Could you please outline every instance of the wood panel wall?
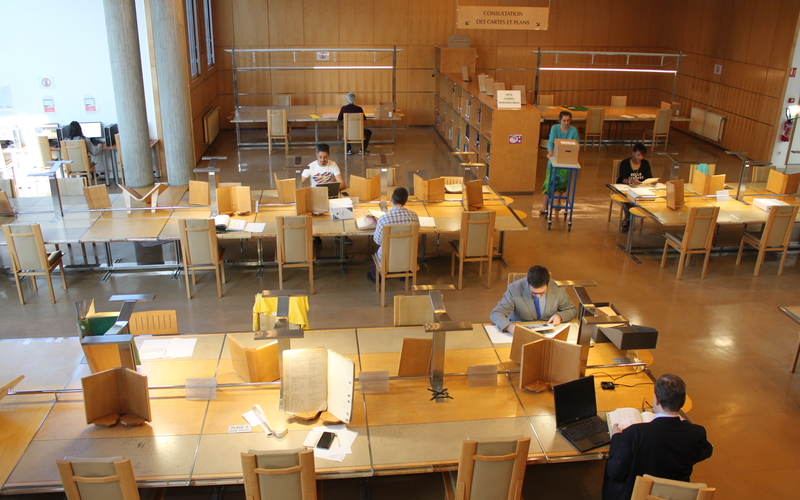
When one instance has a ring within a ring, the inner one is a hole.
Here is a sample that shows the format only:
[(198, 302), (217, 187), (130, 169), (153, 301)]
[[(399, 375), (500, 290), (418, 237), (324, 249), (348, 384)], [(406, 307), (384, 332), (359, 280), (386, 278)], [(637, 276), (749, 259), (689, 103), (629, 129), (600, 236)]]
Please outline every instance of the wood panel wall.
[[(535, 71), (515, 71), (514, 68), (535, 68), (537, 50), (679, 51), (688, 53), (682, 64), (677, 96), (687, 114), (694, 104), (728, 116), (728, 128), (720, 146), (748, 151), (754, 159), (769, 156), (778, 116), (782, 111), (781, 99), (795, 36), (800, 0), (640, 0), (460, 0), (463, 5), (551, 6), (548, 31), (455, 30), (456, 2), (451, 0), (217, 0), (214, 5), (218, 65), (217, 70), (221, 126), (231, 128), (227, 118), (233, 113), (233, 93), (230, 48), (304, 47), (315, 48), (396, 46), (403, 50), (398, 57), (397, 102), (406, 115), (402, 125), (432, 125), (434, 119), (432, 109), (434, 45), (446, 45), (449, 34), (469, 34), (478, 54), (477, 69), (507, 84), (534, 89)], [(270, 105), (272, 93), (292, 93), (297, 104), (336, 104), (336, 95), (353, 91), (364, 104), (389, 99), (391, 71), (308, 71), (249, 74), (240, 78), (240, 91), (256, 92), (239, 103), (246, 105)], [(609, 104), (611, 95), (628, 95), (629, 105), (657, 105), (672, 92), (672, 77), (649, 74), (554, 72), (542, 74), (540, 92), (554, 94), (558, 104)], [(712, 75), (714, 62), (724, 64), (723, 75)]]
[[(205, 42), (205, 32), (204, 10), (202, 4), (199, 0), (195, 0), (198, 17), (198, 25), (201, 54), (201, 66), (199, 75), (190, 82), (190, 101), (195, 160), (196, 165), (208, 147), (204, 142), (204, 131), (203, 118), (214, 106), (219, 106), (220, 94), (217, 71), (219, 64), (208, 66)], [(217, 52), (216, 57), (218, 62), (220, 56)], [(220, 111), (222, 116), (222, 108)]]

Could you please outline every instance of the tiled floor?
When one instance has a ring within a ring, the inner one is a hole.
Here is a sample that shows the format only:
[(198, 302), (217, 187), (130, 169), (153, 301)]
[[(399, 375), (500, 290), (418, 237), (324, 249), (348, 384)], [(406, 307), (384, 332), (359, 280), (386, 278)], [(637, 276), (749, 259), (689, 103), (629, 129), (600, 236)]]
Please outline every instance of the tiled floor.
[[(474, 266), (467, 266), (463, 289), (443, 295), (453, 319), (485, 322), (504, 289), (507, 272), (524, 272), (532, 264), (546, 265), (559, 279), (594, 279), (598, 286), (589, 290), (594, 301), (611, 302), (633, 322), (658, 328), (660, 334), (653, 374), (676, 373), (686, 380), (694, 406), (689, 416), (707, 428), (715, 456), (697, 466), (692, 479), (718, 487), (718, 499), (795, 498), (800, 464), (800, 374), (789, 374), (789, 363), (797, 343), (797, 326), (776, 309), (779, 305), (800, 305), (800, 270), (797, 251), (789, 255), (783, 277), (776, 276), (777, 260), (768, 256), (760, 277), (752, 277), (755, 255), (747, 253), (741, 266), (735, 266), (736, 228), (723, 228), (717, 238), (729, 248), (712, 254), (707, 278), (701, 281), (698, 261), (685, 270), (683, 280), (675, 281), (677, 258), (669, 258), (667, 268), (660, 269), (662, 231), (653, 221), (646, 221), (641, 235), (637, 227), (636, 246), (652, 246), (654, 251), (640, 255), (641, 264), (634, 263), (615, 244), (626, 237), (616, 229), (617, 211), (608, 223), (608, 189), (612, 159), (628, 157), (630, 147), (605, 147), (582, 152), (576, 212), (571, 232), (558, 220), (549, 232), (544, 219), (530, 213), (541, 205), (541, 195), (513, 195), (513, 207), (527, 214), (528, 231), (506, 234), (505, 266), (494, 264), (492, 289), (486, 289)], [(154, 309), (177, 309), (181, 333), (250, 330), (253, 294), (262, 289), (277, 288), (277, 269), (269, 266), (259, 279), (254, 268), (230, 268), (222, 299), (217, 299), (213, 275), (202, 274), (191, 301), (186, 299), (182, 280), (173, 280), (169, 273), (120, 273), (101, 284), (99, 273), (69, 273), (67, 292), (55, 278), (58, 304), (50, 304), (46, 290), (28, 291), (28, 306), (19, 306), (12, 277), (0, 278), (1, 312), (0, 335), (4, 338), (76, 335), (74, 301), (95, 297), (99, 310), (114, 310), (105, 300), (114, 293), (157, 293)], [(367, 260), (350, 263), (344, 275), (336, 265), (322, 264), (315, 268), (315, 294), (311, 299), (310, 321), (313, 328), (391, 325), (392, 307), (381, 308), (373, 285), (366, 280)], [(388, 159), (401, 165), (399, 173), (425, 168), (433, 174), (457, 175), (457, 168), (444, 144), (431, 128), (398, 129), (398, 147), (371, 145), (369, 158), (343, 156), (341, 146), (333, 146), (333, 158), (346, 174), (363, 175), (364, 167), (376, 163), (380, 152), (395, 153)], [(314, 157), (312, 148), (292, 149), (289, 157), (260, 150), (236, 151), (234, 134), (224, 131), (207, 154), (229, 156), (220, 163), (222, 181), (241, 181), (255, 188), (270, 188), (273, 171), (283, 178), (296, 153), (307, 163)], [(530, 466), (525, 485), (525, 498), (599, 499), (602, 462)], [(406, 476), (397, 478), (374, 478), (368, 482), (374, 498), (440, 498), (440, 480), (429, 476)], [(739, 163), (718, 149), (675, 132), (669, 148), (683, 161), (694, 160), (717, 164), (717, 171), (734, 180), (739, 176)], [(450, 283), (448, 246), (442, 241), (441, 256), (428, 259), (429, 268), (418, 276), (421, 284)], [(354, 498), (359, 488), (357, 479), (326, 484), (326, 498)], [(285, 288), (307, 287), (305, 270), (287, 271)], [(169, 494), (176, 498), (210, 498), (209, 490), (174, 491)], [(667, 175), (665, 157), (649, 154), (655, 175)], [(356, 240), (349, 251), (366, 258), (370, 250), (369, 242)], [(545, 162), (540, 152), (537, 182), (542, 183)], [(333, 254), (333, 241), (325, 241), (321, 256)], [(242, 498), (235, 488), (228, 488), (224, 498)], [(402, 284), (389, 283), (390, 295), (402, 291)], [(239, 245), (230, 245), (228, 256), (240, 252)], [(428, 242), (428, 253), (437, 252), (432, 237)], [(387, 131), (378, 130), (375, 138), (387, 138)], [(158, 247), (138, 251), (158, 254)]]

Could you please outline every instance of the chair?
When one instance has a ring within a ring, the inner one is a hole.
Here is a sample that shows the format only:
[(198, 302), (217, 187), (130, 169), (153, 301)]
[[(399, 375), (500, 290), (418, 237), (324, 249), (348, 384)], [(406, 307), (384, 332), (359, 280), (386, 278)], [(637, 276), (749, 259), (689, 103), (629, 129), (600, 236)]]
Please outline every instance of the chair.
[(69, 160), (73, 162), (67, 165), (67, 175), (71, 177), (85, 177), (87, 186), (89, 183), (89, 176), (93, 178), (95, 184), (97, 183), (96, 172), (94, 166), (89, 159), (85, 140), (69, 140), (65, 141), (61, 141), (61, 150), (62, 160)]
[[(610, 196), (610, 202), (608, 216), (608, 222), (610, 222), (613, 209), (615, 202), (621, 205), (630, 201), (623, 194), (612, 193)], [(621, 160), (613, 160), (611, 184), (616, 184), (619, 176), (619, 171)], [(620, 217), (622, 217), (623, 212), (621, 208)]]
[(14, 210), (9, 200), (8, 194), (4, 191), (0, 189), (0, 214), (7, 214), (14, 215)]
[(100, 209), (111, 208), (111, 202), (108, 193), (107, 186), (103, 184), (92, 186), (87, 186), (83, 187), (83, 192), (89, 209)]
[(17, 197), (15, 183), (14, 179), (4, 179), (0, 178), (0, 191), (6, 192), (9, 198), (13, 198)]
[(289, 450), (262, 451), (250, 450), (246, 453), (241, 453), (241, 457), (246, 500), (267, 500), (273, 498), (279, 498), (289, 500), (316, 500), (317, 496), (316, 489), (315, 466), (313, 450), (304, 448), (298, 448)]
[(122, 152), (122, 146), (120, 136), (119, 134), (115, 134), (116, 158), (118, 169), (118, 177), (119, 175), (118, 183), (125, 184), (124, 167)]
[(375, 264), (377, 273), (375, 283), (375, 291), (381, 293), (381, 306), (385, 308), (385, 297), (386, 279), (393, 278), (405, 278), (405, 289), (408, 290), (408, 278), (412, 279), (412, 286), (416, 284), (418, 246), (419, 224), (390, 224), (383, 227), (382, 232), (382, 239), (379, 253), (373, 254), (373, 260)]
[(626, 107), (627, 105), (627, 96), (611, 96), (611, 106), (614, 107)]
[[(694, 175), (700, 165), (701, 164), (689, 164), (689, 171), (688, 182), (691, 183), (694, 181)], [(707, 170), (706, 175), (715, 175), (715, 170), (716, 164), (707, 164)]]
[(791, 235), (798, 212), (799, 206), (784, 205), (786, 206), (774, 206), (770, 207), (768, 218), (761, 235), (742, 230), (742, 238), (737, 259), (736, 265), (740, 264), (745, 244), (746, 243), (758, 249), (758, 255), (753, 275), (758, 277), (766, 252), (783, 252), (779, 263), (778, 276), (782, 274), (790, 242)]
[(192, 299), (189, 283), (189, 272), (192, 276), (192, 284), (196, 285), (195, 270), (214, 270), (216, 278), (218, 297), (223, 297), (221, 283), (226, 282), (224, 264), (224, 249), (219, 248), (217, 240), (215, 224), (213, 219), (179, 219), (178, 223), (185, 280), (186, 286), (187, 298)]
[(273, 106), (284, 106), (286, 107), (291, 106), (291, 100), (292, 94), (276, 94), (273, 98)]
[(643, 138), (643, 142), (645, 142), (648, 135), (652, 135), (651, 149), (655, 149), (656, 144), (659, 137), (663, 137), (665, 145), (665, 150), (667, 149), (669, 132), (670, 132), (670, 128), (671, 110), (667, 109), (662, 109), (657, 112), (654, 124), (654, 128), (651, 130), (648, 129), (644, 130)]
[(692, 483), (660, 478), (649, 475), (637, 476), (635, 482), (631, 500), (710, 500), (714, 497), (715, 488), (710, 488), (704, 483)]
[(52, 161), (52, 154), (51, 154), (49, 138), (46, 136), (37, 136), (37, 152), (39, 157), (38, 159), (39, 161), (34, 163), (40, 165), (44, 169), (48, 169), (47, 162)]
[(48, 286), (52, 304), (56, 303), (51, 275), (52, 271), (59, 265), (62, 281), (62, 286), (66, 291), (67, 285), (62, 260), (63, 252), (59, 251), (47, 253), (40, 226), (36, 224), (32, 225), (9, 224), (3, 226), (4, 235), (11, 258), (11, 265), (19, 295), (20, 303), (25, 304), (20, 276), (30, 276), (33, 289), (38, 290), (36, 276), (45, 276)]
[(68, 500), (140, 500), (131, 461), (122, 457), (98, 458), (90, 459), (66, 457), (65, 459), (56, 461), (58, 471)]
[(552, 106), (554, 102), (554, 97), (551, 93), (551, 95), (540, 94), (539, 93), (537, 101), (538, 100), (537, 104), (541, 106)]
[(360, 113), (344, 113), (343, 118), (344, 121), (343, 130), (344, 145), (346, 149), (348, 144), (359, 144), (361, 152), (364, 152), (364, 115)]
[(175, 310), (156, 310), (152, 311), (132, 312), (129, 322), (129, 330), (132, 335), (173, 335), (178, 333), (177, 315)]
[[(692, 207), (683, 237), (672, 233), (665, 233), (666, 241), (662, 258), (661, 267), (664, 268), (666, 264), (667, 252), (670, 246), (676, 249), (680, 254), (676, 279), (680, 281), (686, 257), (695, 254), (705, 254), (704, 263), (701, 278), (705, 278), (719, 211), (719, 207)], [(689, 264), (688, 258), (685, 265)]]
[(314, 283), (313, 270), (315, 258), (313, 246), (313, 229), (311, 216), (303, 216), (276, 217), (276, 234), (277, 240), (276, 261), (278, 265), (279, 281), (279, 289), (283, 291), (283, 268), (309, 267), (310, 294), (314, 295)]
[(604, 125), (604, 108), (590, 108), (588, 111), (586, 121), (586, 128), (584, 136), (584, 151), (586, 148), (586, 144), (590, 136), (592, 137), (592, 146), (594, 146), (594, 137), (597, 137), (598, 141), (598, 146), (602, 146), (602, 141)]
[(454, 277), (456, 258), (459, 262), (458, 290), (462, 288), (463, 276), (463, 267), (465, 262), (479, 262), (479, 275), (483, 274), (483, 263), (486, 262), (488, 266), (487, 279), (487, 288), (491, 288), (491, 282), (494, 233), (496, 214), (495, 210), (485, 211), (463, 212), (461, 219), (460, 240), (451, 240), (450, 243), (453, 251), (451, 261), (451, 277)]
[(471, 440), (463, 440), (457, 473), (453, 472), (445, 473), (445, 492), (447, 500), (521, 499), (522, 489), (525, 473), (530, 442), (530, 437), (517, 440), (500, 442), (479, 442)]
[(515, 281), (516, 281), (523, 278), (527, 278), (527, 273), (509, 273), (507, 277), (507, 284), (509, 285)]
[(751, 174), (749, 182), (754, 183), (766, 183), (768, 180), (770, 172), (777, 169), (775, 165), (754, 165), (750, 167), (751, 171)]
[(288, 126), (287, 115), (286, 109), (276, 110), (271, 109), (267, 111), (267, 117), (268, 129), (267, 133), (269, 154), (271, 155), (272, 151), (272, 142), (276, 139), (282, 139), (284, 142), (285, 150), (285, 154), (288, 154), (290, 138), (290, 130)]
[(435, 322), (435, 318), (432, 305), (431, 300), (429, 295), (408, 296), (400, 295), (394, 296), (394, 326), (416, 326)]

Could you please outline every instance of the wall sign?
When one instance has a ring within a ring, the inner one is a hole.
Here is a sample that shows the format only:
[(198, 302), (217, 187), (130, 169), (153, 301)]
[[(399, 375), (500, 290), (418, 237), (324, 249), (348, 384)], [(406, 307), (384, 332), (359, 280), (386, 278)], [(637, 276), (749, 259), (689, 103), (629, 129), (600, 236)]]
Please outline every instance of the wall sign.
[(508, 143), (511, 144), (522, 144), (522, 134), (510, 134), (509, 137)]
[(56, 113), (56, 108), (55, 99), (51, 97), (47, 96), (42, 98), (42, 108), (45, 113)]
[(498, 109), (521, 109), (521, 91), (517, 90), (497, 90), (495, 91)]
[(54, 88), (54, 83), (52, 79), (50, 78), (44, 77), (39, 80), (41, 88), (51, 89)]
[(317, 51), (316, 56), (317, 61), (329, 61), (330, 59), (330, 52), (318, 52)]
[(490, 6), (458, 6), (457, 13), (457, 29), (488, 29), (511, 30), (548, 30), (549, 8), (543, 7)]

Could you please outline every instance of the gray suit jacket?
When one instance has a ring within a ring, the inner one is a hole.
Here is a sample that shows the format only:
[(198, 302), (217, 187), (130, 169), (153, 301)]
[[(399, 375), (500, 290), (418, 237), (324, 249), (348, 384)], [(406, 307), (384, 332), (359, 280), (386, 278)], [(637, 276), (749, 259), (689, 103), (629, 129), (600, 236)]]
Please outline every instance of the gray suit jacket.
[(491, 312), (490, 319), (499, 329), (504, 330), (513, 322), (542, 320), (546, 321), (558, 312), (563, 322), (569, 321), (577, 316), (576, 308), (567, 294), (565, 289), (559, 287), (551, 280), (547, 288), (545, 309), (542, 313), (541, 317), (537, 317), (533, 298), (526, 277), (510, 284), (498, 304)]

